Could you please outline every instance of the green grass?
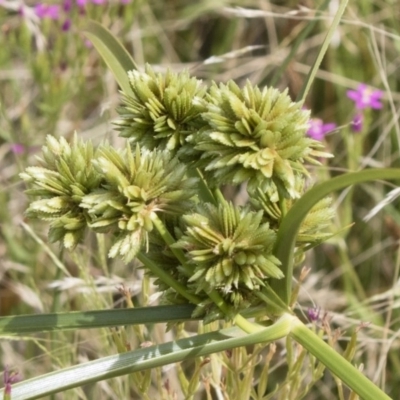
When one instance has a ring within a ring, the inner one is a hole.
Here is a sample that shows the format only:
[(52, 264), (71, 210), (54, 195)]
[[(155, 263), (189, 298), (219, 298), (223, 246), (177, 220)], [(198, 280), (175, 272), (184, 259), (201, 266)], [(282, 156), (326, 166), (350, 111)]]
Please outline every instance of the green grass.
[[(35, 21), (27, 11), (23, 17), (7, 6), (0, 6), (0, 217), (0, 316), (90, 310), (127, 306), (118, 288), (123, 285), (131, 290), (134, 306), (156, 305), (157, 297), (151, 283), (138, 268), (107, 258), (108, 238), (91, 236), (72, 254), (48, 243), (46, 224), (23, 218), (28, 201), (24, 193), (25, 186), (17, 174), (33, 163), (48, 134), (71, 139), (74, 132), (97, 143), (107, 139), (116, 146), (123, 145), (112, 125), (120, 99), (117, 84), (94, 48), (86, 46), (82, 31), (89, 18), (99, 21), (121, 40), (140, 68), (148, 61), (158, 71), (187, 69), (204, 81), (233, 79), (241, 85), (248, 79), (254, 84), (267, 85), (273, 80), (280, 89), (288, 87), (292, 98), (296, 98), (317, 55), (333, 17), (333, 10), (325, 9), (315, 18), (314, 10), (299, 11), (294, 1), (170, 1), (140, 0), (124, 6), (115, 1), (103, 6), (89, 5), (84, 16), (73, 10), (71, 31), (61, 32), (59, 21)], [(363, 372), (395, 399), (400, 395), (399, 318), (400, 215), (396, 199), (365, 223), (364, 216), (395, 187), (395, 183), (376, 182), (363, 184), (336, 194), (337, 215), (331, 229), (340, 232), (328, 242), (309, 252), (304, 264), (312, 270), (301, 285), (298, 312), (314, 304), (327, 313), (321, 335), (337, 341), (336, 348), (344, 351), (354, 329), (362, 323), (371, 322), (358, 333), (354, 363), (363, 365)], [(335, 34), (305, 101), (313, 116), (338, 124), (339, 129), (326, 137), (327, 150), (336, 156), (313, 171), (315, 180), (322, 181), (346, 171), (356, 171), (371, 167), (399, 167), (400, 133), (398, 113), (400, 101), (400, 78), (399, 73), (400, 35), (396, 13), (400, 1), (351, 1)], [(271, 399), (300, 399), (301, 389), (290, 392), (288, 372), (305, 378), (292, 382), (292, 387), (314, 381), (308, 372), (315, 361), (295, 345), (278, 342), (277, 349), (258, 347), (211, 355), (210, 360), (190, 361), (163, 369), (157, 368), (148, 376), (144, 373), (115, 378), (62, 393), (62, 399), (125, 398), (182, 398), (191, 383), (197, 393), (196, 398), (206, 398), (208, 384), (211, 398), (234, 398), (251, 370), (257, 385), (266, 373), (262, 364), (256, 365), (257, 355), (269, 361), (268, 390)], [(24, 379), (117, 353), (118, 341), (109, 329), (70, 331), (0, 338), (0, 363), (20, 372)], [(353, 103), (345, 97), (347, 89), (356, 87), (360, 81), (385, 91), (383, 109), (371, 112), (364, 132), (357, 136), (348, 128), (354, 113)], [(131, 348), (139, 348), (143, 340), (159, 344), (197, 332), (208, 332), (219, 325), (203, 326), (194, 322), (167, 332), (164, 324), (137, 328), (127, 332)], [(335, 379), (320, 367), (322, 376), (305, 395), (306, 400), (353, 398)], [(18, 143), (25, 147), (21, 154), (12, 153), (11, 146)], [(148, 396), (138, 393), (145, 381), (149, 382)], [(286, 65), (285, 60), (296, 45), (298, 49)], [(301, 273), (298, 267), (293, 273), (297, 279)]]

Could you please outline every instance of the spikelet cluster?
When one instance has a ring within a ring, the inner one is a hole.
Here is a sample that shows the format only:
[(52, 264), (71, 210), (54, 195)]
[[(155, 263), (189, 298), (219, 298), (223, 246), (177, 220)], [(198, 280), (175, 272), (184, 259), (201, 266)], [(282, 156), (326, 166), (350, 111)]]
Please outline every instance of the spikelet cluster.
[(206, 110), (202, 99), (205, 94), (205, 88), (201, 85), (201, 81), (189, 75), (188, 71), (174, 73), (168, 70), (166, 74), (155, 73), (150, 66), (146, 65), (145, 72), (129, 71), (128, 75), (133, 95), (125, 94), (123, 99), (124, 103), (119, 109), (120, 118), (116, 123), (121, 137), (128, 138), (132, 145), (138, 143), (142, 148), (153, 149), (166, 149), (176, 154), (193, 153), (193, 146), (188, 146), (187, 141), (191, 139), (191, 135), (196, 132), (203, 123), (199, 114)]
[(197, 141), (197, 148), (202, 154), (206, 171), (212, 171), (212, 177), (220, 183), (239, 184), (248, 180), (248, 191), (253, 194), (258, 187), (264, 192), (279, 193), (279, 197), (296, 198), (301, 195), (296, 189), (296, 177), (308, 174), (303, 164), (307, 162), (319, 164), (316, 158), (330, 155), (319, 151), (324, 146), (319, 142), (305, 136), (308, 126), (309, 112), (302, 109), (300, 103), (292, 102), (286, 91), (282, 93), (277, 89), (265, 87), (262, 90), (248, 82), (242, 90), (232, 80), (226, 84), (212, 85), (208, 95), (208, 112), (201, 114), (210, 127), (203, 130)]
[[(328, 197), (318, 201), (309, 212), (306, 217), (302, 222), (296, 239), (296, 243), (298, 247), (313, 245), (320, 243), (332, 235), (328, 233), (324, 233), (324, 229), (329, 226), (335, 214), (332, 205), (332, 199)], [(266, 193), (259, 189), (254, 194), (250, 201), (254, 209), (258, 210), (262, 209), (264, 212), (264, 219), (269, 221), (272, 229), (278, 230), (282, 217), (282, 211), (279, 204), (275, 201)], [(305, 193), (305, 183), (304, 179), (296, 179), (296, 190), (301, 194)], [(295, 204), (296, 199), (285, 199), (283, 202), (286, 212)]]
[(75, 138), (71, 146), (64, 138), (57, 139), (49, 136), (43, 150), (40, 167), (28, 167), (21, 177), (36, 188), (27, 190), (28, 194), (40, 198), (31, 203), (27, 211), (29, 217), (50, 221), (49, 237), (52, 242), (61, 241), (65, 247), (71, 249), (76, 246), (83, 237), (87, 227), (96, 232), (103, 233), (112, 232), (115, 236), (114, 244), (109, 253), (111, 257), (120, 256), (127, 262), (132, 259), (148, 240), (148, 233), (153, 230), (153, 220), (158, 213), (167, 216), (180, 215), (192, 206), (191, 198), (196, 194), (197, 178), (186, 178), (186, 166), (181, 163), (167, 151), (141, 151), (137, 145), (135, 153), (129, 145), (124, 150), (117, 150), (106, 144), (100, 146), (94, 151), (92, 144)]
[(134, 258), (148, 237), (148, 233), (153, 230), (153, 220), (159, 212), (165, 215), (178, 215), (188, 209), (192, 204), (190, 200), (195, 194), (197, 179), (185, 177), (186, 169), (176, 158), (172, 158), (170, 153), (166, 151), (141, 151), (137, 145), (134, 153), (129, 145), (123, 150), (117, 150), (109, 146), (104, 146), (98, 150), (97, 158), (93, 162), (94, 167), (103, 177), (104, 182), (103, 187), (95, 192), (84, 197), (81, 204), (88, 212), (91, 218), (90, 228), (101, 232), (112, 229), (117, 232), (116, 240), (109, 253), (110, 257), (120, 256), (127, 262)]
[[(318, 164), (318, 158), (331, 156), (321, 151), (323, 144), (306, 136), (310, 112), (302, 109), (300, 103), (292, 102), (287, 93), (266, 87), (261, 89), (248, 83), (241, 89), (232, 80), (226, 84), (212, 84), (209, 90), (187, 72), (158, 74), (147, 65), (144, 72), (130, 71), (128, 75), (132, 92), (124, 95), (117, 126), (121, 136), (127, 139), (126, 147), (118, 150), (105, 143), (94, 150), (92, 145), (75, 138), (71, 145), (64, 139), (48, 138), (39, 167), (30, 167), (20, 176), (34, 186), (27, 193), (38, 198), (30, 204), (27, 214), (50, 222), (50, 241), (62, 241), (65, 247), (72, 249), (83, 238), (86, 227), (96, 232), (112, 234), (115, 239), (108, 255), (129, 262), (144, 248), (148, 251), (148, 258), (160, 266), (191, 294), (200, 299), (194, 315), (205, 317), (207, 322), (222, 315), (212, 298), (217, 291), (233, 314), (261, 303), (256, 293), (264, 288), (270, 280), (283, 278), (279, 260), (272, 254), (282, 217), (305, 191), (306, 163)], [(315, 205), (303, 223), (297, 238), (297, 259), (302, 258), (305, 250), (330, 237), (321, 230), (328, 225), (333, 215), (329, 198)], [(238, 185), (247, 182), (250, 201), (249, 206), (239, 207), (225, 201), (218, 189), (225, 184)], [(165, 303), (186, 303), (186, 298), (155, 277)], [(204, 187), (193, 177), (195, 167), (216, 193), (202, 197)], [(156, 219), (159, 228), (159, 217), (167, 228), (168, 236), (154, 228)], [(166, 236), (175, 238), (173, 247), (165, 244)], [(212, 197), (218, 205), (204, 202)]]
[(196, 287), (197, 292), (203, 291), (207, 293), (213, 290), (218, 290), (230, 305), (237, 310), (242, 307), (250, 297), (253, 290), (260, 290), (266, 280), (270, 278), (278, 279), (284, 277), (279, 267), (280, 262), (271, 254), (276, 238), (276, 233), (270, 229), (269, 224), (262, 222), (263, 212), (253, 212), (246, 208), (237, 207), (224, 201), (217, 207), (208, 203), (197, 206), (197, 212), (184, 216), (183, 219), (186, 229), (176, 246), (186, 250), (189, 261), (194, 267), (194, 272), (188, 281)]
[(38, 158), (41, 166), (29, 167), (20, 176), (35, 187), (26, 191), (28, 195), (40, 198), (31, 202), (26, 213), (28, 217), (41, 219), (50, 222), (49, 238), (51, 242), (61, 241), (66, 248), (71, 249), (75, 247), (82, 238), (90, 218), (86, 210), (81, 207), (82, 200), (87, 194), (100, 187), (102, 182), (102, 177), (95, 169), (92, 164), (92, 160), (95, 156), (95, 152), (91, 143), (80, 140), (75, 136), (71, 145), (63, 138), (57, 139), (51, 136), (47, 137), (46, 144), (42, 150), (42, 158)]

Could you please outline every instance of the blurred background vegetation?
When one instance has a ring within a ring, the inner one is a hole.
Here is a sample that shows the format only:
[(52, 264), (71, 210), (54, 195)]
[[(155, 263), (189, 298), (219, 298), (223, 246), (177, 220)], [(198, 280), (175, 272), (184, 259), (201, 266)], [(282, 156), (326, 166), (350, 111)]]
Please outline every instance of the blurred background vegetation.
[[(74, 310), (100, 309), (125, 306), (118, 288), (123, 285), (131, 290), (135, 306), (156, 304), (157, 297), (141, 270), (107, 258), (107, 238), (91, 236), (72, 255), (47, 242), (47, 225), (23, 218), (28, 201), (24, 193), (25, 187), (18, 175), (27, 165), (33, 165), (47, 134), (71, 138), (74, 132), (97, 143), (106, 139), (118, 146), (121, 142), (112, 124), (120, 98), (116, 82), (82, 31), (89, 18), (99, 21), (121, 40), (141, 68), (147, 61), (158, 71), (189, 69), (192, 74), (208, 82), (234, 80), (241, 86), (248, 79), (259, 86), (272, 85), (282, 89), (287, 87), (294, 100), (316, 56), (338, 5), (339, 1), (197, 0), (175, 0), (89, 1), (80, 6), (74, 1), (47, 2), (44, 10), (40, 2), (0, 1), (0, 316)], [(315, 305), (331, 317), (331, 329), (338, 329), (338, 349), (345, 347), (353, 329), (363, 322), (371, 322), (359, 332), (355, 362), (363, 365), (365, 373), (395, 398), (400, 397), (399, 317), (399, 260), (400, 219), (398, 201), (394, 200), (369, 220), (363, 220), (371, 209), (383, 200), (393, 186), (382, 182), (365, 184), (337, 195), (334, 202), (338, 213), (331, 230), (340, 231), (333, 239), (312, 251), (304, 264), (312, 269), (299, 294), (299, 313)], [(400, 131), (399, 119), (400, 101), (400, 2), (396, 0), (353, 1), (349, 4), (305, 103), (315, 117), (339, 126), (323, 140), (335, 158), (312, 171), (316, 180), (323, 180), (343, 172), (371, 167), (399, 167)], [(19, 370), (25, 378), (116, 352), (109, 330), (45, 334), (22, 338), (8, 338), (0, 341), (0, 363)], [(347, 89), (356, 89), (360, 81), (384, 92), (382, 110), (368, 112), (362, 134), (353, 133), (350, 125), (355, 112), (353, 103), (346, 96)], [(61, 398), (143, 398), (132, 389), (127, 378), (116, 379), (64, 393)], [(165, 387), (152, 398), (181, 398), (178, 381), (182, 367), (189, 376), (194, 367), (190, 364), (163, 370)], [(327, 373), (304, 398), (309, 399), (338, 399), (334, 378)], [(283, 346), (273, 356), (269, 385), (270, 394), (279, 382), (284, 388)], [(153, 342), (164, 342), (184, 333), (175, 331), (165, 332), (165, 326), (149, 327), (146, 334)], [(284, 399), (292, 398), (282, 389), (269, 398)], [(197, 398), (204, 398), (204, 388), (200, 384)]]

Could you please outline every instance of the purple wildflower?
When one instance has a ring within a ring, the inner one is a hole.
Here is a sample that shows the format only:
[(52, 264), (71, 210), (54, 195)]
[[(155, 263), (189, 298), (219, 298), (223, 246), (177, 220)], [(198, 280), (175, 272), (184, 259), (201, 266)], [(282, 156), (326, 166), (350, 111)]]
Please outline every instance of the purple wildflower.
[(62, 6), (64, 11), (67, 12), (69, 12), (71, 10), (72, 6), (72, 0), (64, 0), (63, 2), (63, 6)]
[(4, 381), (4, 394), (10, 396), (11, 394), (11, 385), (20, 381), (21, 377), (19, 373), (17, 372), (10, 372), (8, 366), (5, 366), (4, 371), (3, 377)]
[(87, 0), (76, 0), (76, 4), (80, 7), (85, 7), (85, 6), (87, 2)]
[(308, 317), (311, 322), (315, 322), (319, 320), (320, 319), (320, 315), (321, 309), (318, 307), (308, 308), (307, 313)]
[(10, 149), (14, 154), (19, 155), (24, 153), (26, 149), (25, 146), (19, 143), (13, 143), (15, 144), (11, 144)]
[(85, 47), (89, 49), (93, 47), (93, 46), (92, 42), (88, 39), (85, 39), (84, 42)]
[(362, 131), (363, 125), (363, 120), (364, 118), (362, 113), (356, 113), (353, 118), (352, 122), (351, 123), (351, 128), (353, 132), (358, 133)]
[(334, 123), (330, 123), (324, 124), (322, 120), (317, 118), (312, 118), (309, 122), (309, 127), (307, 133), (308, 136), (316, 140), (322, 140), (325, 136), (327, 134), (332, 131), (336, 128), (336, 124)]
[(40, 18), (49, 18), (55, 20), (59, 19), (60, 6), (58, 5), (49, 5), (41, 3), (38, 3), (34, 8), (36, 15)]
[(67, 30), (68, 32), (71, 26), (71, 21), (68, 17), (68, 19), (66, 19), (62, 25), (62, 31), (66, 32)]
[(381, 99), (383, 95), (383, 92), (379, 90), (373, 90), (363, 83), (359, 83), (357, 90), (347, 90), (347, 97), (356, 103), (354, 104), (358, 110), (368, 108), (377, 109), (381, 109), (382, 107)]

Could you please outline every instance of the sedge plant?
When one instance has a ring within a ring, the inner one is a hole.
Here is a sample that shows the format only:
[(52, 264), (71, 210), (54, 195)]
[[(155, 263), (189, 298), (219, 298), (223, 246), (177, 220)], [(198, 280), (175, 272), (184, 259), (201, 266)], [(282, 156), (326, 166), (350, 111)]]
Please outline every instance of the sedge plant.
[[(293, 312), (297, 289), (293, 287), (293, 268), (301, 263), (307, 250), (330, 238), (332, 233), (326, 231), (334, 214), (329, 195), (334, 191), (362, 182), (378, 179), (400, 179), (400, 169), (374, 169), (342, 175), (309, 188), (310, 166), (331, 155), (325, 151), (321, 142), (307, 136), (310, 118), (309, 111), (303, 109), (303, 101), (322, 58), (322, 50), (312, 69), (299, 101), (294, 102), (287, 93), (271, 87), (259, 88), (248, 81), (242, 88), (232, 81), (207, 85), (186, 71), (158, 73), (149, 64), (141, 71), (115, 38), (98, 24), (92, 23), (87, 27), (87, 34), (104, 58), (122, 89), (122, 101), (116, 126), (120, 136), (125, 139), (125, 146), (118, 149), (106, 142), (96, 146), (75, 134), (73, 140), (48, 136), (37, 165), (28, 167), (20, 176), (29, 186), (27, 193), (32, 199), (27, 211), (27, 217), (49, 222), (49, 240), (72, 252), (89, 231), (110, 237), (109, 257), (122, 259), (128, 266), (134, 260), (139, 261), (147, 276), (151, 277), (161, 295), (159, 307), (0, 318), (0, 334), (25, 334), (30, 332), (167, 322), (171, 325), (178, 321), (203, 320), (204, 332), (194, 337), (183, 337), (170, 343), (125, 352), (121, 337), (115, 336), (120, 353), (12, 385), (12, 399), (31, 399), (112, 377), (146, 371), (163, 365), (254, 345), (261, 351), (267, 344), (283, 338), (287, 340), (289, 372), (295, 377), (300, 364), (291, 359), (289, 350), (297, 341), (315, 364), (313, 379), (318, 380), (326, 367), (358, 396), (370, 400), (390, 398), (351, 364), (351, 348), (342, 356), (321, 338), (321, 334), (305, 325)], [(226, 185), (246, 188), (247, 203), (238, 206), (223, 194)], [(252, 381), (247, 382), (249, 398), (266, 398), (268, 370), (261, 374), (256, 393), (252, 391)], [(188, 399), (195, 393), (197, 380), (184, 383)], [(343, 2), (328, 34), (329, 39), (345, 7)], [(222, 329), (206, 329), (221, 320), (232, 326)], [(7, 392), (0, 390), (0, 398), (11, 398), (9, 385)], [(147, 378), (144, 373), (140, 383), (145, 391)], [(195, 377), (199, 374), (201, 364), (196, 364)]]

